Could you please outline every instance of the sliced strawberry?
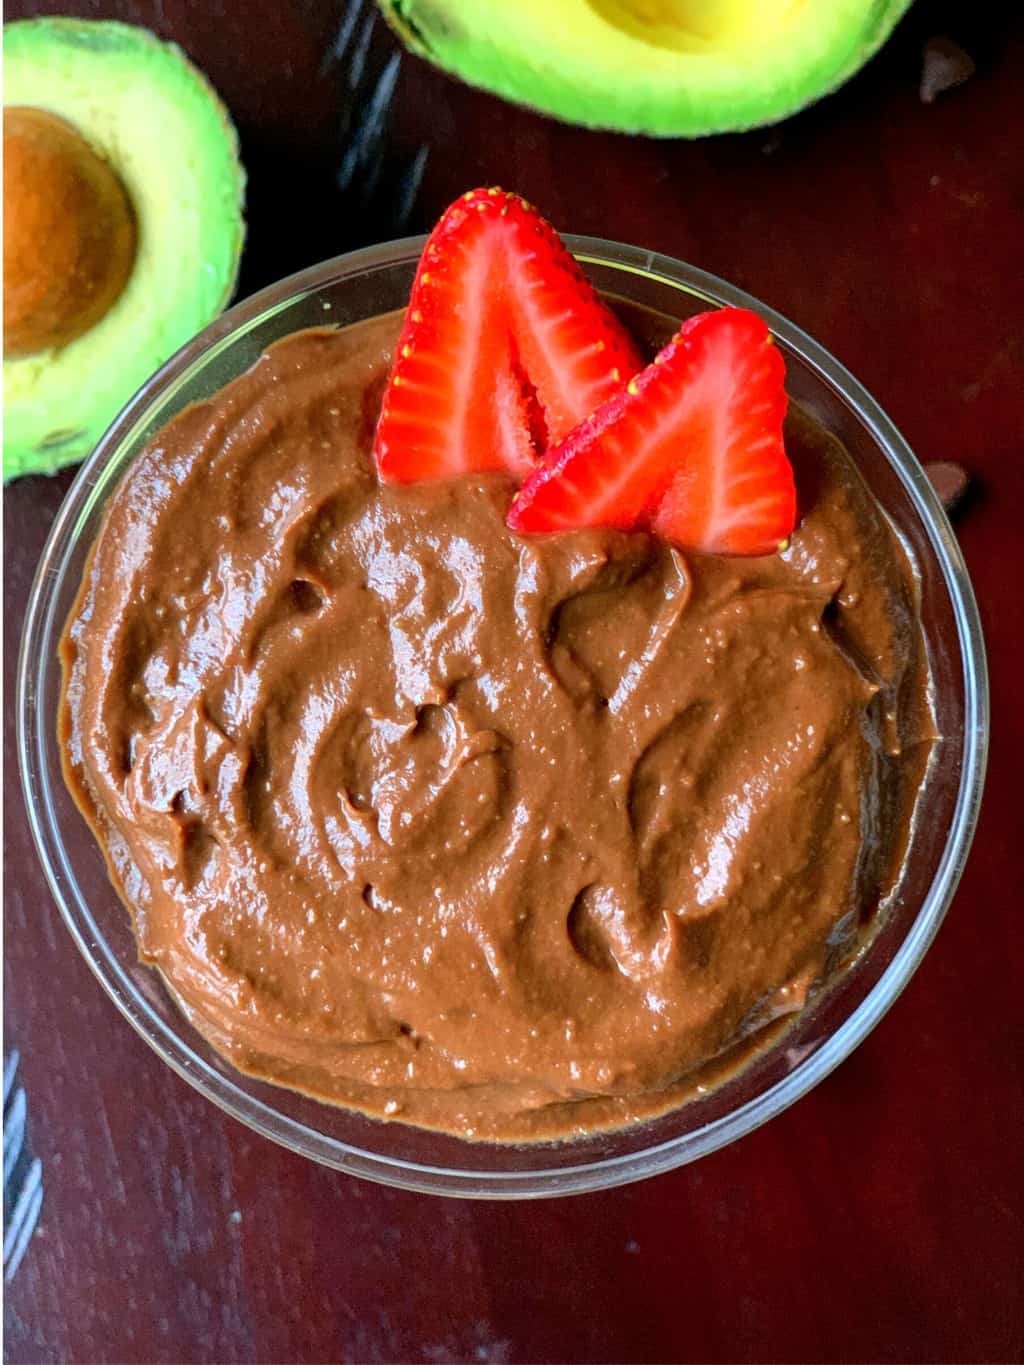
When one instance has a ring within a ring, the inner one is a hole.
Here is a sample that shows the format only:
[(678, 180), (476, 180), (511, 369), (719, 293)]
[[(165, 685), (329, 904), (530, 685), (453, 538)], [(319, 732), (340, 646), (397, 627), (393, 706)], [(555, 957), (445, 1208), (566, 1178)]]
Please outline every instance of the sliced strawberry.
[(509, 510), (508, 525), (518, 531), (547, 531), (596, 525), (627, 529), (649, 528), (683, 547), (713, 553), (752, 555), (772, 553), (793, 529), (796, 513), (795, 487), (781, 432), (787, 404), (784, 388), (784, 363), (764, 321), (745, 309), (726, 308), (689, 319), (653, 362), (545, 455), (544, 463), (530, 474)]
[(538, 448), (563, 437), (641, 367), (642, 360), (624, 328), (596, 294), (552, 228), (523, 199), (497, 189), (470, 191), (447, 210), (428, 240), (416, 274), (376, 434), (375, 457), (381, 478), (395, 483), (440, 478), (467, 471), (504, 468), (521, 477), (534, 466)]

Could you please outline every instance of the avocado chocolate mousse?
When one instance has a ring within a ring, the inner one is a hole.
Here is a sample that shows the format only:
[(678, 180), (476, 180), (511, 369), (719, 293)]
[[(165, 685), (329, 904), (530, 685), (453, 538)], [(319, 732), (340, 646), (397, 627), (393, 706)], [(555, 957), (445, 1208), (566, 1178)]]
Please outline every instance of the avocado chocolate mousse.
[[(914, 576), (904, 551), (838, 442), (796, 407), (786, 417), (785, 447), (794, 472), (800, 516), (783, 548), (753, 556), (684, 548), (657, 527), (678, 513), (647, 510), (638, 530), (588, 524), (539, 534), (507, 524), (523, 473), (482, 455), (458, 474), (390, 481), (380, 455), (383, 437), (404, 448), (393, 380), (424, 340), (409, 331), (431, 313), (418, 281), (407, 314), (287, 337), (211, 400), (187, 409), (151, 440), (114, 493), (64, 638), (65, 693), (61, 719), (68, 780), (108, 857), (113, 879), (131, 912), (142, 959), (155, 966), (195, 1026), (241, 1071), (368, 1113), (492, 1141), (567, 1137), (663, 1112), (718, 1060), (769, 1022), (791, 1014), (859, 949), (898, 875), (933, 736)], [(584, 459), (572, 385), (561, 414), (547, 404), (551, 447)], [(550, 378), (527, 356), (527, 374), (541, 403)], [(617, 388), (594, 416), (606, 441)], [(698, 338), (693, 353), (712, 363), (718, 341)], [(636, 402), (658, 397), (638, 376)]]

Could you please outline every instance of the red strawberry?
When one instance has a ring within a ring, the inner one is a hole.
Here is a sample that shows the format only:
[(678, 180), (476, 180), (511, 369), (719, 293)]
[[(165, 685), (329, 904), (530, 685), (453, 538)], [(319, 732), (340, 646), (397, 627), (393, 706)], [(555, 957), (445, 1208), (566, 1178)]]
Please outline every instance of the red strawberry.
[(521, 477), (534, 466), (538, 447), (563, 437), (643, 365), (625, 329), (598, 297), (552, 228), (521, 198), (496, 189), (469, 191), (447, 210), (429, 238), (420, 261), (376, 433), (375, 456), (381, 478), (396, 483), (438, 478), (473, 470), (507, 468)]
[(524, 483), (509, 512), (508, 525), (518, 531), (546, 531), (596, 525), (625, 529), (650, 528), (681, 546), (705, 552), (748, 555), (772, 553), (794, 528), (796, 507), (793, 473), (783, 446), (782, 426), (787, 404), (783, 361), (764, 322), (746, 309), (726, 308), (691, 318), (652, 363), (553, 448)]

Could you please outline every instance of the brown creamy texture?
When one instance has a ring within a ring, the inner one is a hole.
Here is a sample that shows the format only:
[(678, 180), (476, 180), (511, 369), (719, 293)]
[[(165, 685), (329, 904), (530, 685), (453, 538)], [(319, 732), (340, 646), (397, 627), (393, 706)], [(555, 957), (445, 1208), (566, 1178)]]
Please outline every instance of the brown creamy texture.
[(114, 495), (65, 639), (67, 772), (133, 914), (142, 959), (156, 965), (198, 1028), (240, 1069), (362, 1110), (484, 1138), (559, 1137), (656, 1113), (685, 1092), (688, 1076), (768, 1021), (800, 1009), (808, 991), (861, 943), (866, 922), (898, 872), (932, 734), (913, 578), (903, 553), (837, 442), (798, 411), (788, 424), (804, 519), (785, 553), (759, 560), (690, 557), (649, 536), (597, 530), (521, 539), (503, 525), (513, 486), (498, 474), (402, 488), (378, 486), (369, 448), (398, 317), (287, 338), (211, 401), (187, 410), (152, 441)]

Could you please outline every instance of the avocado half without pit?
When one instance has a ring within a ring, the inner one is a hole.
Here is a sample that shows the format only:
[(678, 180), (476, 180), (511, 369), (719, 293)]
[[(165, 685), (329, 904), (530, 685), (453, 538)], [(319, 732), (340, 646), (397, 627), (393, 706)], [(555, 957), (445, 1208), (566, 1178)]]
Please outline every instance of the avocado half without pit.
[(880, 47), (912, 0), (514, 0), (378, 0), (385, 15), (409, 48), (474, 85), (572, 123), (660, 136), (695, 136), (754, 127), (786, 117), (843, 83)]
[(244, 180), (234, 127), (212, 87), (180, 50), (142, 29), (114, 22), (40, 19), (11, 23), (4, 29), (4, 477), (51, 470), (84, 457), (125, 402), (162, 362), (221, 311), (234, 289), (244, 233), (243, 204)]

